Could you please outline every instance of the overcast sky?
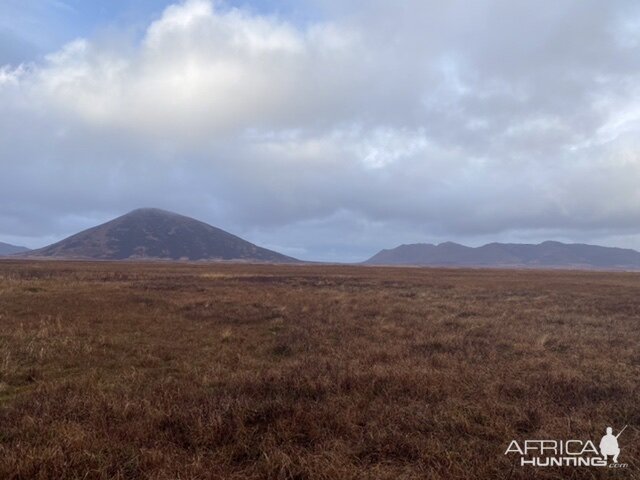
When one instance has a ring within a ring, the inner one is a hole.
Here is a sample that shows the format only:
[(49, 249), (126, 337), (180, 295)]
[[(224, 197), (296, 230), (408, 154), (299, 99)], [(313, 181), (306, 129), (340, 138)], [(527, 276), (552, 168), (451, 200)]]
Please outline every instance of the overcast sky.
[(497, 1), (384, 0), (208, 1), (117, 0), (98, 2), (75, 0), (4, 0), (0, 4), (0, 241), (37, 248), (141, 206), (159, 207), (192, 216), (265, 246), (304, 259), (355, 261), (402, 243), (454, 241), (473, 245), (496, 241), (536, 242), (548, 239), (640, 248), (640, 4), (635, 1)]

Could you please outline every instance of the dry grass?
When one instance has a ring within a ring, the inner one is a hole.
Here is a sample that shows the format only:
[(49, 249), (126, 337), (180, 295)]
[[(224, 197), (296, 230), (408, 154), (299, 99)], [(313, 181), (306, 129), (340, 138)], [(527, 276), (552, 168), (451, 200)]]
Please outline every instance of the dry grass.
[[(194, 265), (36, 262), (0, 261), (0, 479), (419, 479), (636, 478), (640, 464), (640, 275), (620, 273), (493, 271), (307, 266)], [(622, 459), (630, 468), (616, 472), (605, 469), (536, 469), (513, 467), (514, 459), (502, 455), (511, 438), (595, 438), (606, 425), (630, 425), (624, 435)]]

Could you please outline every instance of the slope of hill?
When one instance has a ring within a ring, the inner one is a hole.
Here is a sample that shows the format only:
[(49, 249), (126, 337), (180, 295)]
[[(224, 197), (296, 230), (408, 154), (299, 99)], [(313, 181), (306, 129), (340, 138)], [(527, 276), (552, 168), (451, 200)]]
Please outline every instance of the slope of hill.
[(25, 247), (17, 246), (1, 242), (0, 243), (0, 256), (13, 255), (13, 254), (26, 252), (30, 250)]
[(630, 249), (614, 248), (582, 244), (567, 244), (551, 241), (538, 244), (510, 244), (492, 243), (475, 248), (448, 242), (437, 245), (429, 244), (420, 244), (402, 245), (393, 249), (380, 251), (364, 263), (375, 265), (420, 265), (443, 266), (514, 266), (537, 267), (564, 267), (587, 268), (640, 269), (640, 252)]
[(208, 260), (237, 260), (282, 263), (296, 262), (295, 259), (255, 245), (227, 232), (189, 217), (158, 209), (145, 208), (136, 210), (103, 224), (81, 232), (49, 246), (28, 252), (28, 257), (45, 257), (111, 260), (136, 259)]

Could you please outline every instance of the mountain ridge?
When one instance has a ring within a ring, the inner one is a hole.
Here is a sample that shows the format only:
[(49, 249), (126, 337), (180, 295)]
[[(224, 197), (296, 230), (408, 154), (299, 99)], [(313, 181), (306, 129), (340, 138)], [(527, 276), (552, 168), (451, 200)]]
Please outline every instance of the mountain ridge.
[(640, 252), (630, 249), (575, 243), (570, 244), (550, 240), (537, 244), (499, 243), (494, 242), (477, 247), (469, 247), (452, 242), (446, 242), (438, 244), (404, 244), (392, 249), (384, 249), (362, 263), (372, 265), (406, 265), (431, 266), (507, 267), (512, 266), (545, 268), (562, 267), (589, 268), (640, 269)]

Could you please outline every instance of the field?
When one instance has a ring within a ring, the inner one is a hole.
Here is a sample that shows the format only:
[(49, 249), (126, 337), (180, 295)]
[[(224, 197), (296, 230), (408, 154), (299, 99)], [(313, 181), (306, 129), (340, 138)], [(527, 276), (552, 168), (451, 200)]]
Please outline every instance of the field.
[[(212, 265), (1, 261), (0, 266), (0, 478), (7, 479), (483, 479), (640, 478), (640, 274), (620, 273), (301, 266)], [(511, 439), (600, 439), (609, 424), (616, 430), (629, 425), (619, 440), (626, 469), (521, 467), (513, 455), (503, 455)]]

